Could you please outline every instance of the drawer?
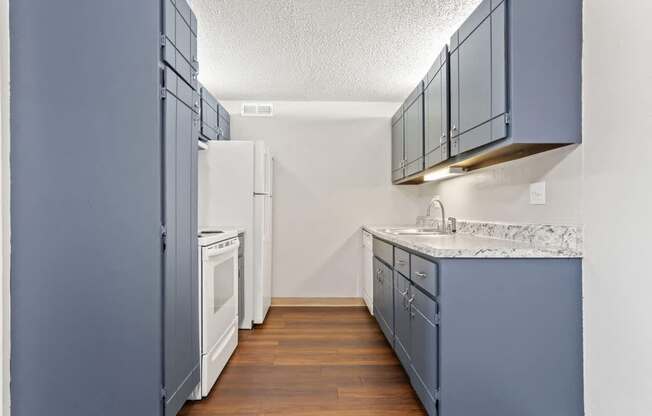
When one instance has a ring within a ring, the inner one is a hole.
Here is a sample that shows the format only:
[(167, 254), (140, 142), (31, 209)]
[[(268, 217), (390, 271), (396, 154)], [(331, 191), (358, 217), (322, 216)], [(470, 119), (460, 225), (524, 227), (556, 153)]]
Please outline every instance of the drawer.
[(374, 238), (373, 243), (373, 251), (374, 255), (381, 260), (391, 267), (393, 267), (393, 246), (390, 244), (376, 238)]
[(410, 255), (411, 270), (410, 277), (413, 283), (431, 295), (436, 296), (438, 292), (437, 265), (436, 263), (430, 261), (414, 255)]
[(410, 276), (410, 263), (409, 254), (403, 250), (396, 247), (394, 249), (394, 269), (406, 277)]
[(416, 309), (430, 321), (435, 325), (437, 310), (437, 303), (425, 294), (420, 288), (414, 288), (410, 293), (411, 306)]

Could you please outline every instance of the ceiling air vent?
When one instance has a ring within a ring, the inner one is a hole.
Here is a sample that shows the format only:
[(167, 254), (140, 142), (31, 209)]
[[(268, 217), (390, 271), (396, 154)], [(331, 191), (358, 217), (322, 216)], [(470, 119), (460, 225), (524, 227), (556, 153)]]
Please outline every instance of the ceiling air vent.
[(272, 104), (265, 104), (247, 103), (243, 103), (242, 106), (242, 110), (241, 112), (242, 116), (252, 116), (265, 117), (269, 117), (273, 116), (273, 108)]

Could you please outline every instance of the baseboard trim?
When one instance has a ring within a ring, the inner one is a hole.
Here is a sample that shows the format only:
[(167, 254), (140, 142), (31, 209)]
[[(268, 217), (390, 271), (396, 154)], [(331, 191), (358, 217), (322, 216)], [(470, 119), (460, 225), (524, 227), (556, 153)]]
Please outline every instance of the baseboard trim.
[(272, 299), (271, 305), (275, 307), (295, 307), (299, 306), (306, 307), (352, 307), (365, 306), (364, 300), (362, 298), (352, 297), (340, 297), (336, 298), (326, 297), (277, 297)]

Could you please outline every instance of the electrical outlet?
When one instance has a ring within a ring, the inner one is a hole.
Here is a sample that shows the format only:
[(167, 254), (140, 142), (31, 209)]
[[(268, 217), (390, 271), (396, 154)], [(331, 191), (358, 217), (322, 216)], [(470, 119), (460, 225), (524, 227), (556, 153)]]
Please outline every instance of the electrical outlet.
[(546, 205), (546, 182), (539, 182), (530, 184), (530, 205)]

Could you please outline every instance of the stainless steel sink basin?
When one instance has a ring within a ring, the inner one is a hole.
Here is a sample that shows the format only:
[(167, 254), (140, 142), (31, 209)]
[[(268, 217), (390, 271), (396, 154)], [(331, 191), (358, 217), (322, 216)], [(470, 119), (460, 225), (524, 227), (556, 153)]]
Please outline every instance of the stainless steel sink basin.
[(398, 235), (446, 235), (446, 233), (440, 231), (436, 228), (418, 227), (402, 227), (400, 228), (391, 228), (383, 229), (382, 231), (389, 234)]

